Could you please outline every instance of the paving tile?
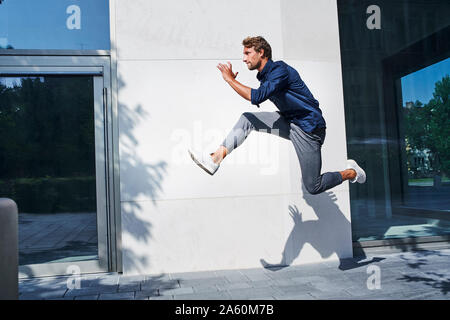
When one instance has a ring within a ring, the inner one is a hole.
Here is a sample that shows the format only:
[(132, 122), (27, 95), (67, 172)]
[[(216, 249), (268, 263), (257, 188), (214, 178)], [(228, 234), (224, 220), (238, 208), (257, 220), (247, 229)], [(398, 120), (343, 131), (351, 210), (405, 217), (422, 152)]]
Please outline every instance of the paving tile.
[(57, 288), (60, 289), (67, 289), (67, 280), (63, 281), (62, 280), (56, 281), (58, 280), (48, 281), (50, 280), (42, 281), (32, 281), (20, 282), (20, 279), (19, 282), (19, 290), (26, 291), (48, 290), (52, 290)]
[(151, 280), (147, 280), (141, 283), (141, 289), (142, 291), (147, 290), (157, 289), (166, 290), (171, 289), (180, 288), (180, 285), (178, 281), (174, 280), (164, 281), (165, 282)]
[(74, 289), (68, 290), (64, 296), (70, 297), (71, 296), (80, 296), (89, 295), (109, 293), (116, 293), (117, 291), (117, 286), (109, 286), (105, 287), (90, 287), (79, 289)]
[(277, 284), (274, 280), (268, 279), (270, 280), (266, 280), (250, 281), (248, 282), (251, 287), (254, 288), (260, 288), (269, 287), (277, 285)]
[(30, 285), (24, 286), (19, 285), (18, 290), (20, 294), (30, 293), (31, 294), (37, 294), (41, 292), (53, 291), (58, 290), (67, 290), (67, 286), (66, 285), (48, 286), (34, 286)]
[(141, 284), (139, 283), (129, 283), (127, 284), (119, 285), (118, 290), (118, 292), (131, 292), (140, 291), (141, 289)]
[(82, 286), (86, 286), (90, 287), (108, 285), (117, 285), (119, 282), (119, 278), (120, 278), (119, 274), (97, 274), (93, 275), (84, 275), (81, 280)]
[(140, 283), (145, 281), (146, 279), (145, 275), (137, 275), (133, 276), (120, 276), (118, 280), (119, 287), (121, 285), (136, 284), (140, 284)]
[(226, 292), (209, 292), (207, 293), (183, 294), (175, 295), (173, 296), (174, 300), (227, 300), (231, 299), (231, 296)]
[(232, 276), (237, 275), (241, 275), (242, 277), (242, 274), (239, 269), (232, 269), (228, 270), (216, 270), (215, 272), (216, 276), (222, 277), (220, 276), (226, 276), (230, 275)]
[(112, 280), (114, 279), (110, 279), (102, 280), (104, 279), (100, 279), (96, 280), (86, 281), (80, 281), (82, 282), (80, 284), (82, 288), (91, 287), (91, 288), (98, 287), (116, 287), (117, 289), (118, 283), (118, 279)]
[(224, 284), (229, 283), (225, 277), (216, 277), (214, 278), (193, 279), (189, 279), (185, 280), (184, 279), (178, 280), (181, 287), (192, 286), (207, 285), (211, 285), (211, 286), (219, 284)]
[(19, 296), (19, 300), (45, 300), (45, 299), (35, 295), (22, 295), (24, 296)]
[(76, 296), (75, 295), (74, 300), (98, 300), (99, 296), (99, 294), (95, 294), (97, 295), (92, 295), (80, 296)]
[[(406, 300), (423, 300), (434, 299), (434, 297), (439, 296), (443, 296), (445, 295), (441, 292), (432, 291), (426, 290), (419, 290), (415, 291), (403, 291), (397, 295), (397, 299)], [(450, 297), (447, 297), (447, 299), (450, 299)]]
[(261, 288), (239, 289), (235, 289), (227, 290), (227, 291), (230, 295), (232, 299), (243, 299), (256, 298), (272, 296), (277, 293), (281, 293), (278, 290), (272, 287), (263, 287), (265, 288)]
[(204, 285), (192, 286), (194, 292), (197, 293), (204, 293), (215, 292), (219, 291), (218, 287), (215, 285), (205, 284), (207, 285)]
[(99, 299), (100, 300), (134, 300), (134, 292), (124, 292), (122, 293), (108, 293), (100, 294)]
[(159, 291), (156, 289), (152, 290), (136, 291), (135, 293), (135, 297), (136, 299), (144, 297), (146, 298), (151, 297), (159, 296)]
[(280, 294), (278, 293), (273, 295), (276, 300), (314, 300), (318, 299), (316, 298), (311, 295), (307, 293), (301, 293), (297, 294), (293, 293), (289, 294)]
[[(308, 283), (313, 287), (321, 291), (332, 291), (337, 289), (335, 288), (344, 289), (350, 288), (354, 286), (355, 286), (354, 281), (350, 282), (345, 280), (339, 279), (335, 279), (332, 281), (315, 281), (313, 280)], [(363, 283), (366, 284), (366, 282)]]
[(244, 275), (249, 279), (247, 280), (254, 281), (269, 281), (273, 278), (270, 278), (267, 274), (259, 273), (245, 273)]
[(68, 289), (60, 289), (56, 290), (46, 291), (30, 292), (24, 293), (19, 295), (19, 300), (38, 300), (56, 298), (60, 298), (64, 297), (67, 290)]
[(151, 296), (150, 295), (149, 300), (173, 300), (173, 296)]
[[(304, 277), (319, 276), (321, 275), (316, 273), (312, 274), (309, 274), (306, 272), (299, 270), (290, 270), (280, 273), (276, 272), (268, 274), (268, 276), (272, 279), (284, 279), (295, 278)], [(328, 273), (322, 272), (324, 273), (320, 273), (323, 275), (330, 274)]]
[(159, 292), (160, 295), (175, 295), (190, 294), (194, 293), (193, 288), (191, 287), (181, 287), (183, 288), (167, 289), (160, 289)]
[(81, 282), (81, 287), (78, 289), (70, 289), (73, 290), (87, 290), (85, 291), (91, 290), (94, 292), (107, 292), (105, 293), (117, 292), (119, 286), (117, 285), (102, 285), (98, 284), (94, 286), (88, 286), (82, 283)]
[(60, 297), (56, 298), (50, 298), (44, 300), (74, 300), (74, 297)]
[(170, 273), (169, 275), (171, 280), (186, 280), (193, 279), (212, 278), (217, 277), (215, 271), (200, 271), (198, 272), (192, 272), (174, 273)]
[(272, 273), (273, 272), (269, 270), (264, 268), (253, 268), (251, 269), (243, 269), (239, 270), (241, 274), (246, 275), (244, 276), (252, 275), (256, 275), (254, 276), (261, 275), (267, 275)]
[(234, 272), (229, 274), (223, 275), (228, 282), (233, 283), (240, 282), (244, 282), (250, 280), (246, 276), (241, 273), (236, 273)]
[(306, 277), (301, 277), (297, 278), (282, 278), (273, 280), (274, 285), (277, 286), (291, 286), (301, 284), (307, 284), (311, 281)]
[(298, 274), (289, 274), (292, 276), (288, 277), (284, 277), (279, 279), (275, 279), (274, 282), (278, 283), (280, 282), (282, 283), (291, 281), (294, 284), (315, 283), (326, 283), (340, 281), (345, 281), (348, 279), (339, 278), (335, 279), (329, 276), (319, 276), (315, 275), (307, 276), (301, 275), (303, 276), (298, 276)]
[(249, 282), (234, 282), (236, 283), (221, 284), (217, 285), (217, 287), (219, 291), (223, 291), (235, 289), (247, 289), (252, 288), (251, 283)]
[(276, 286), (276, 291), (282, 295), (290, 295), (295, 294), (293, 295), (304, 294), (310, 294), (311, 292), (318, 291), (318, 289), (313, 287), (312, 285), (308, 283), (303, 283), (305, 284), (300, 284), (285, 286)]
[(355, 287), (345, 289), (348, 293), (355, 297), (362, 297), (383, 296), (393, 296), (402, 297), (404, 292), (416, 292), (424, 289), (418, 288), (414, 288), (396, 284), (384, 284), (382, 283), (379, 289), (375, 289), (371, 290), (368, 289), (367, 285), (362, 285)]
[(318, 299), (323, 299), (332, 300), (330, 299), (340, 300), (349, 299), (354, 297), (344, 290), (334, 290), (332, 291), (312, 291), (310, 294), (314, 297)]

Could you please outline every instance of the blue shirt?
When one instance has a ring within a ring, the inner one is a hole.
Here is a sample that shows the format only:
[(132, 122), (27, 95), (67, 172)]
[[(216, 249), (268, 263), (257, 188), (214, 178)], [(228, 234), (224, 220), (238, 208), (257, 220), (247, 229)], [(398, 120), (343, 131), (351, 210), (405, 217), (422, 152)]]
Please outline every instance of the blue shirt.
[(313, 96), (297, 71), (283, 61), (279, 61), (273, 62), (270, 58), (261, 72), (258, 72), (257, 78), (260, 82), (260, 87), (257, 89), (251, 89), (251, 104), (258, 105), (268, 99), (273, 102), (280, 111), (281, 115), (285, 117), (287, 120), (296, 124), (305, 132), (311, 132), (317, 128), (326, 128), (326, 123), (322, 115), (322, 112), (319, 107), (319, 103)]

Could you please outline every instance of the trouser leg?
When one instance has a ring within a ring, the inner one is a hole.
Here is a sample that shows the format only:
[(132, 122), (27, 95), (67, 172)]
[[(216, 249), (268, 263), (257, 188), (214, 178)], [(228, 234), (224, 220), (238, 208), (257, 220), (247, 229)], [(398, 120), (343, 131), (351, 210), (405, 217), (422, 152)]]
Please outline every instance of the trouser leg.
[(251, 131), (261, 131), (281, 136), (286, 139), (289, 139), (289, 132), (290, 128), (289, 123), (285, 118), (281, 116), (279, 112), (244, 112), (241, 116), (231, 131), (221, 145), (227, 148), (227, 155), (236, 148), (247, 138)]
[(342, 175), (338, 172), (328, 172), (321, 174), (321, 166), (322, 162), (321, 157), (321, 147), (325, 138), (325, 129), (321, 135), (306, 133), (295, 124), (291, 124), (290, 139), (293, 144), (298, 157), (301, 169), (303, 183), (307, 191), (311, 194), (319, 194), (340, 184), (343, 182)]
[(342, 175), (338, 172), (328, 172), (321, 175), (321, 147), (325, 138), (325, 130), (322, 137), (312, 134), (307, 134), (296, 125), (291, 123), (281, 116), (279, 112), (245, 112), (241, 116), (231, 131), (221, 145), (227, 148), (227, 155), (241, 144), (253, 130), (265, 132), (278, 135), (283, 138), (291, 140), (298, 157), (302, 173), (302, 177), (304, 185), (308, 192), (312, 194), (318, 194), (336, 186), (343, 182)]

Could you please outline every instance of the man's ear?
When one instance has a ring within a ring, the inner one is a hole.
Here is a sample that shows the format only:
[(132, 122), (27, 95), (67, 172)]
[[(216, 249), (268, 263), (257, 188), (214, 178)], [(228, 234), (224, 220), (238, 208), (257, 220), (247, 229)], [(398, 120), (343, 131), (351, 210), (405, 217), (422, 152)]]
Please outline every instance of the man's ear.
[(263, 48), (261, 48), (258, 53), (260, 56), (260, 58), (263, 58), (265, 54), (265, 52)]

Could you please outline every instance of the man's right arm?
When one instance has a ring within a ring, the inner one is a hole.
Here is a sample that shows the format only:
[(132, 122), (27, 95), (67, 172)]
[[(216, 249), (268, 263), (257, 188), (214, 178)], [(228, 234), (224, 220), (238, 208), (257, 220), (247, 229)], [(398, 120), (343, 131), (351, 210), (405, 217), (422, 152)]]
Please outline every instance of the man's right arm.
[(240, 96), (249, 101), (251, 101), (251, 88), (244, 85), (238, 81), (234, 78), (226, 82), (240, 95)]
[(217, 67), (221, 72), (224, 79), (240, 96), (249, 101), (251, 100), (251, 88), (248, 87), (236, 80), (236, 77), (238, 73), (239, 72), (233, 73), (232, 68), (231, 62), (227, 62), (227, 64), (223, 64), (219, 63)]

